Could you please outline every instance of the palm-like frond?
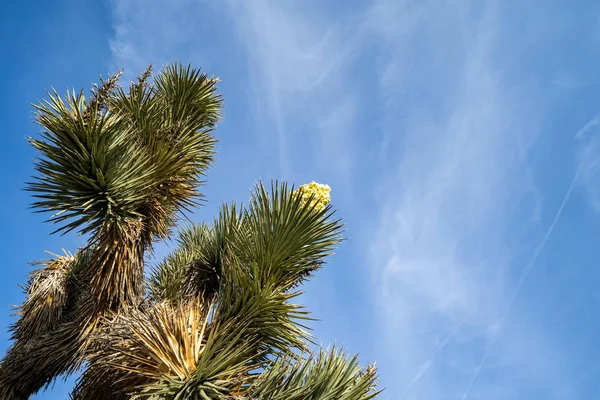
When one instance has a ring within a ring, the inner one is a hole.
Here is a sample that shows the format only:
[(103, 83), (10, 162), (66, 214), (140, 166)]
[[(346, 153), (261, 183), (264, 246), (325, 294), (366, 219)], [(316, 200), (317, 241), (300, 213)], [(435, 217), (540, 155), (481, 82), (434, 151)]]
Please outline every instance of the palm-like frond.
[(195, 68), (173, 65), (166, 68), (154, 78), (154, 86), (136, 84), (130, 88), (129, 94), (120, 89), (110, 108), (130, 122), (129, 126), (134, 134), (134, 140), (142, 147), (156, 169), (152, 176), (154, 183), (151, 193), (146, 193), (146, 210), (156, 234), (163, 235), (167, 233), (173, 222), (172, 217), (182, 209), (186, 209), (197, 205), (198, 194), (195, 189), (202, 183), (201, 178), (213, 159), (215, 141), (211, 133), (220, 118), (222, 98), (216, 92), (217, 79), (210, 78)]
[[(64, 100), (54, 91), (48, 94), (49, 99), (36, 106), (38, 121), (43, 130), (41, 139), (30, 139), (42, 156), (35, 167), (41, 175), (27, 187), (40, 199), (33, 207), (57, 213), (50, 220), (57, 222), (72, 221), (58, 229), (67, 231), (81, 227), (83, 233), (93, 232), (105, 225), (119, 222), (131, 217), (149, 217), (141, 213), (151, 197), (158, 197), (176, 207), (191, 205), (190, 197), (195, 197), (198, 180), (212, 161), (214, 140), (210, 134), (220, 117), (221, 99), (216, 93), (216, 79), (211, 79), (196, 69), (174, 65), (166, 68), (155, 78), (153, 86), (136, 84), (128, 93), (117, 87), (115, 78), (109, 78), (88, 102), (83, 94), (68, 93)], [(161, 196), (150, 196), (155, 193)]]
[(239, 241), (237, 237), (243, 234), (243, 225), (242, 211), (234, 204), (230, 205), (224, 204), (211, 227), (205, 224), (193, 224), (181, 231), (177, 248), (160, 263), (153, 268), (149, 281), (150, 297), (156, 301), (177, 301), (187, 296), (196, 296), (200, 295), (210, 300), (215, 295), (219, 288), (223, 257)]
[(212, 160), (214, 141), (211, 132), (220, 117), (221, 98), (216, 93), (216, 81), (192, 68), (174, 65), (166, 68), (156, 76), (152, 85), (148, 85), (149, 71), (127, 93), (116, 86), (116, 79), (111, 78), (98, 88), (90, 100), (86, 100), (83, 94), (69, 94), (64, 100), (55, 92), (49, 94), (49, 100), (37, 106), (39, 122), (43, 129), (42, 138), (31, 140), (42, 156), (35, 167), (41, 175), (28, 187), (39, 199), (33, 207), (55, 213), (50, 220), (63, 224), (58, 231), (80, 230), (91, 234), (97, 250), (96, 261), (89, 266), (92, 288), (101, 304), (120, 304), (129, 299), (140, 298), (143, 253), (155, 238), (168, 235), (180, 211), (196, 205), (197, 189), (205, 170)]
[(187, 288), (193, 284), (194, 288), (193, 293), (198, 294), (202, 293), (208, 299), (213, 296), (219, 286), (218, 277), (220, 273), (220, 259), (221, 253), (215, 229), (204, 224), (194, 224), (180, 231), (177, 249), (167, 256), (163, 261), (153, 268), (149, 281), (150, 298), (156, 301), (165, 301), (173, 303), (192, 293)]
[(183, 300), (174, 305), (170, 303), (158, 303), (145, 310), (130, 310), (117, 315), (114, 320), (107, 323), (97, 338), (98, 351), (90, 357), (90, 369), (84, 374), (77, 391), (81, 393), (87, 393), (110, 384), (111, 370), (120, 370), (119, 389), (121, 393), (137, 393), (134, 398), (153, 398), (157, 396), (187, 399), (194, 395), (217, 399), (226, 394), (242, 393), (242, 386), (252, 379), (250, 372), (259, 368), (273, 355), (285, 354), (295, 348), (305, 349), (306, 332), (300, 321), (307, 318), (301, 307), (288, 302), (298, 294), (285, 292), (282, 288), (264, 286), (251, 277), (256, 274), (256, 265), (247, 267), (232, 257), (226, 260), (218, 294), (214, 299), (214, 303), (206, 308), (203, 296), (190, 300)]
[[(148, 161), (139, 147), (131, 145), (131, 134), (124, 120), (115, 114), (103, 112), (96, 118), (84, 118), (87, 108), (84, 94), (68, 93), (64, 101), (56, 92), (48, 93), (49, 99), (37, 106), (37, 119), (43, 130), (41, 139), (31, 139), (31, 143), (42, 155), (35, 166), (40, 176), (27, 187), (39, 199), (33, 206), (39, 209), (54, 212), (51, 221), (61, 223), (71, 221), (58, 229), (64, 231), (80, 228), (83, 233), (92, 232), (107, 224), (114, 223), (128, 217), (137, 217), (137, 206), (144, 201), (144, 194), (152, 184), (152, 170), (148, 168)], [(95, 115), (100, 110), (89, 110)]]
[(24, 303), (17, 308), (18, 321), (10, 328), (13, 332), (12, 339), (24, 342), (51, 331), (56, 328), (64, 318), (69, 300), (69, 279), (75, 258), (66, 251), (64, 256), (58, 256), (54, 259), (40, 264), (45, 264), (45, 267), (32, 272), (28, 284), (24, 287), (27, 297)]
[(333, 347), (330, 351), (321, 350), (318, 355), (306, 357), (291, 355), (281, 358), (274, 362), (257, 377), (247, 392), (247, 398), (255, 400), (367, 400), (375, 398), (380, 392), (376, 390), (377, 378), (374, 366), (370, 366), (364, 369), (359, 366), (356, 357), (349, 357)]
[[(105, 387), (109, 385), (116, 385), (121, 393), (131, 393), (140, 388), (140, 383), (148, 383), (169, 379), (184, 381), (188, 379), (194, 374), (205, 343), (205, 333), (211, 307), (197, 300), (193, 300), (173, 307), (165, 303), (159, 303), (150, 308), (143, 310), (132, 308), (118, 314), (97, 333), (95, 338), (97, 350), (89, 359), (90, 367), (84, 374), (78, 385), (77, 391), (83, 399), (82, 393), (88, 393), (95, 388)], [(114, 383), (114, 371), (120, 377), (119, 382)]]
[(46, 267), (34, 272), (26, 289), (28, 296), (18, 312), (19, 320), (12, 326), (14, 343), (0, 363), (0, 398), (13, 398), (8, 393), (18, 393), (23, 398), (27, 398), (42, 387), (50, 384), (57, 375), (72, 372), (78, 369), (84, 361), (83, 357), (89, 344), (89, 333), (94, 330), (98, 317), (94, 312), (95, 302), (81, 280), (81, 275), (89, 266), (92, 250), (84, 248), (73, 255), (59, 256), (46, 263)]
[(335, 247), (341, 240), (342, 221), (334, 218), (334, 212), (330, 204), (323, 207), (316, 207), (315, 203), (306, 202), (284, 183), (272, 182), (270, 194), (261, 182), (257, 185), (244, 216), (244, 221), (248, 235), (243, 237), (243, 242), (237, 245), (242, 258), (252, 260), (259, 265), (262, 278), (287, 288), (291, 287), (320, 266), (326, 256), (330, 255)]
[(284, 183), (273, 182), (269, 193), (261, 182), (252, 195), (249, 205), (238, 209), (235, 205), (224, 205), (211, 228), (204, 225), (193, 226), (185, 231), (176, 250), (154, 269), (150, 282), (151, 292), (160, 299), (172, 301), (184, 294), (213, 293), (221, 273), (222, 256), (229, 251), (247, 264), (256, 263), (258, 270), (256, 279), (289, 289), (320, 266), (341, 240), (341, 221), (333, 218), (332, 206), (317, 207), (299, 196)]
[(256, 362), (262, 362), (267, 356), (285, 353), (293, 349), (304, 349), (306, 340), (311, 337), (302, 322), (308, 319), (308, 314), (301, 306), (290, 302), (301, 293), (287, 291), (283, 288), (272, 283), (265, 283), (256, 278), (260, 275), (260, 269), (257, 263), (247, 264), (232, 256), (226, 259), (223, 268), (223, 273), (217, 299), (217, 308), (214, 319), (216, 324), (235, 324), (243, 327), (245, 337), (256, 338), (256, 347), (246, 346), (250, 354)]

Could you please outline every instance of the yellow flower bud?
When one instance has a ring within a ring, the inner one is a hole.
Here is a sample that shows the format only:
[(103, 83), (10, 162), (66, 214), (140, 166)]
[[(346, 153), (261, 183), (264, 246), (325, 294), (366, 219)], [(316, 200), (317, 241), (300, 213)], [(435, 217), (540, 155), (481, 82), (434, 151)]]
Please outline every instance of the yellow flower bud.
[(301, 200), (302, 204), (306, 204), (310, 200), (313, 195), (312, 200), (315, 204), (314, 208), (320, 211), (330, 202), (331, 198), (330, 194), (331, 190), (330, 186), (325, 184), (320, 184), (313, 181), (313, 182), (306, 184), (300, 186), (294, 193), (299, 196), (301, 196)]

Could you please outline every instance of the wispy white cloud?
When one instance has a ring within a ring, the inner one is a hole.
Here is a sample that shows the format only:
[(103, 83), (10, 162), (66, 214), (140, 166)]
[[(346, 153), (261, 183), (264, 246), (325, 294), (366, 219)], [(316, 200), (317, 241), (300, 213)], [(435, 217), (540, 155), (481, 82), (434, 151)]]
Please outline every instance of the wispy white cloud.
[[(519, 108), (514, 105), (526, 103), (526, 93), (519, 93), (519, 85), (525, 84), (507, 74), (508, 66), (497, 61), (510, 56), (510, 50), (502, 48), (500, 18), (496, 4), (463, 1), (443, 10), (436, 2), (421, 2), (419, 7), (410, 2), (379, 1), (371, 25), (385, 40), (392, 55), (383, 63), (382, 70), (400, 77), (399, 83), (389, 85), (389, 77), (381, 81), (382, 95), (393, 100), (399, 88), (406, 88), (408, 96), (418, 96), (419, 85), (426, 86), (429, 77), (442, 89), (433, 88), (417, 106), (408, 105), (417, 117), (407, 124), (392, 118), (387, 135), (396, 137), (399, 144), (392, 149), (397, 160), (394, 177), (386, 181), (387, 196), (378, 235), (373, 244), (373, 252), (378, 255), (381, 267), (376, 273), (376, 286), (385, 287), (380, 300), (383, 324), (388, 333), (388, 345), (407, 360), (397, 364), (395, 373), (409, 390), (403, 398), (496, 398), (500, 390), (515, 378), (516, 364), (497, 367), (488, 380), (475, 391), (477, 379), (488, 361), (493, 364), (525, 350), (527, 357), (520, 358), (520, 372), (539, 368), (538, 358), (550, 357), (548, 348), (539, 353), (508, 346), (511, 341), (504, 331), (511, 309), (555, 226), (573, 189), (575, 178), (551, 224), (528, 262), (518, 265), (522, 258), (510, 246), (510, 237), (531, 231), (540, 203), (539, 192), (532, 182), (528, 157), (530, 147), (536, 140), (540, 110)], [(446, 332), (450, 332), (450, 347), (464, 349), (461, 357), (451, 359), (448, 354), (441, 354), (436, 344)], [(569, 387), (559, 367), (545, 368), (544, 377), (558, 387)], [(410, 69), (405, 60), (420, 56), (421, 51), (427, 54), (426, 74)], [(533, 326), (518, 333), (522, 340), (551, 340)], [(410, 26), (410, 30), (380, 29), (390, 19), (400, 21), (396, 26)], [(533, 218), (518, 220), (517, 214), (529, 211)], [(418, 365), (429, 366), (424, 375)], [(412, 79), (418, 81), (417, 88), (408, 83)]]
[(348, 169), (351, 155), (347, 148), (352, 129), (347, 129), (354, 119), (353, 90), (344, 79), (348, 77), (345, 66), (352, 57), (352, 38), (344, 37), (338, 24), (331, 24), (332, 20), (323, 20), (317, 11), (305, 6), (300, 13), (298, 7), (261, 0), (249, 2), (229, 1), (230, 8), (241, 42), (245, 44), (255, 96), (254, 103), (265, 132), (275, 132), (281, 173), (289, 177), (299, 169), (299, 152), (316, 151), (324, 164), (337, 169)]

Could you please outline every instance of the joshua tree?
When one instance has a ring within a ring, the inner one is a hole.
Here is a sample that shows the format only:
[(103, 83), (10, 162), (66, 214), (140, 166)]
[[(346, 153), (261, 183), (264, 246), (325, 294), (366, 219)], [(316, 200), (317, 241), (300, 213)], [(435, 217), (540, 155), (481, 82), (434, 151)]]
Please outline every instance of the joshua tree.
[(213, 130), (220, 117), (222, 101), (216, 90), (217, 81), (190, 67), (171, 65), (153, 77), (149, 67), (126, 91), (118, 85), (119, 74), (97, 84), (90, 95), (72, 92), (62, 99), (54, 90), (36, 107), (41, 136), (30, 141), (41, 155), (36, 162), (37, 177), (27, 186), (36, 199), (35, 209), (51, 212), (59, 232), (78, 231), (86, 237), (87, 245), (75, 252), (57, 256), (32, 273), (25, 288), (27, 298), (18, 309), (18, 319), (11, 329), (14, 341), (0, 364), (0, 399), (24, 399), (51, 384), (58, 375), (83, 371), (70, 398), (75, 399), (179, 399), (364, 400), (377, 396), (375, 367), (360, 368), (355, 359), (334, 348), (314, 352), (309, 332), (303, 323), (309, 318), (302, 306), (293, 303), (302, 282), (323, 265), (324, 259), (341, 240), (341, 222), (334, 218), (327, 186), (313, 183), (294, 190), (285, 183), (257, 184), (248, 205), (224, 204), (212, 224), (193, 224), (179, 232), (178, 248), (151, 269), (147, 281), (144, 274), (145, 262), (154, 242), (170, 238), (181, 216), (200, 204), (201, 196), (197, 191), (213, 158), (214, 145)]

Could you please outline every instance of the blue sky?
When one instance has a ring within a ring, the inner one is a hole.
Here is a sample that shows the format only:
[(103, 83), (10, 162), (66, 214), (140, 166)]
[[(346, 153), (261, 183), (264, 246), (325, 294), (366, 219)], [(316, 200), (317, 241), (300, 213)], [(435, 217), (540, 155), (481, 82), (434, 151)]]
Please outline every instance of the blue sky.
[[(0, 4), (2, 106), (0, 110), (2, 195), (0, 211), (4, 227), (0, 233), (5, 252), (0, 294), (0, 322), (4, 328), (11, 322), (9, 305), (21, 302), (22, 294), (16, 283), (25, 281), (29, 261), (44, 258), (44, 251), (72, 250), (83, 244), (82, 238), (49, 236), (52, 227), (27, 209), (30, 199), (21, 188), (32, 172), (33, 152), (24, 137), (37, 134), (29, 104), (43, 97), (45, 88), (88, 88), (98, 75), (125, 69), (125, 77), (132, 77), (148, 63), (191, 62), (222, 79), (221, 90), (226, 99), (225, 118), (218, 130), (219, 153), (205, 189), (209, 202), (191, 218), (210, 219), (222, 201), (245, 201), (256, 179), (280, 178), (299, 184), (315, 180), (332, 185), (333, 202), (347, 222), (349, 239), (307, 288), (306, 303), (320, 321), (314, 323), (315, 333), (324, 344), (336, 342), (359, 354), (363, 362), (377, 360), (385, 398), (411, 400), (592, 399), (600, 389), (600, 326), (599, 309), (600, 207), (600, 5), (594, 2), (456, 0), (449, 2), (427, 0), (273, 1), (122, 0), (111, 2), (59, 1)], [(64, 399), (72, 382), (60, 383), (35, 399)], [(0, 343), (8, 347), (8, 334), (1, 330)], [(159, 245), (157, 255), (164, 255), (168, 247)]]

